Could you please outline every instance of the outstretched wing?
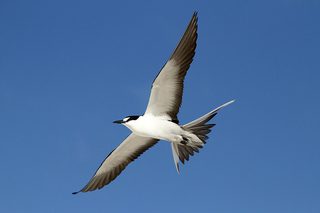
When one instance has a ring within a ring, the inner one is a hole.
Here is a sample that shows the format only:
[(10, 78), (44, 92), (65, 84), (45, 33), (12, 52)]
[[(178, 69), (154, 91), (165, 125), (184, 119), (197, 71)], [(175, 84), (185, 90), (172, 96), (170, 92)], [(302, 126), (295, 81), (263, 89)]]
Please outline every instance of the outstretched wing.
[(197, 35), (197, 13), (195, 12), (192, 17), (188, 26), (184, 34), (175, 50), (170, 58), (158, 74), (153, 83), (151, 93), (146, 111), (146, 114), (150, 113), (157, 116), (169, 116), (170, 118), (175, 120), (181, 104), (182, 100), (183, 89), (184, 79), (188, 69), (193, 60), (195, 54)]
[(95, 190), (100, 189), (115, 179), (126, 167), (130, 163), (140, 156), (144, 152), (151, 147), (156, 144), (158, 140), (151, 138), (145, 137), (141, 137), (134, 134), (130, 134), (115, 150), (110, 153), (102, 163), (86, 186), (85, 186), (79, 191), (72, 194), (76, 194), (79, 192), (86, 192)]

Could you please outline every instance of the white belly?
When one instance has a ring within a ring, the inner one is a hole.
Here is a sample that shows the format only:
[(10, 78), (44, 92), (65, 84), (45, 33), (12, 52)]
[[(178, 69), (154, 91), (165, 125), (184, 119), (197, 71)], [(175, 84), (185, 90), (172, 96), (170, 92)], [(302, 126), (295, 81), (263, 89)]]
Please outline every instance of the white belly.
[(181, 140), (181, 136), (185, 131), (178, 125), (170, 121), (156, 117), (152, 116), (141, 116), (140, 118), (132, 122), (125, 124), (134, 134), (145, 137), (151, 137), (157, 139), (175, 142)]

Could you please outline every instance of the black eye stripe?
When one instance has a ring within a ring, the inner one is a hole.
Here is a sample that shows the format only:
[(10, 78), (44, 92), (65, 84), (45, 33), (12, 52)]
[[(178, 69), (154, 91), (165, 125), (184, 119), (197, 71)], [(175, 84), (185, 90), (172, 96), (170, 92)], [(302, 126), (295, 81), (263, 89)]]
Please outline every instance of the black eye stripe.
[(132, 115), (134, 116), (129, 116), (125, 117), (129, 119), (125, 122), (127, 122), (131, 120), (136, 120), (141, 116)]

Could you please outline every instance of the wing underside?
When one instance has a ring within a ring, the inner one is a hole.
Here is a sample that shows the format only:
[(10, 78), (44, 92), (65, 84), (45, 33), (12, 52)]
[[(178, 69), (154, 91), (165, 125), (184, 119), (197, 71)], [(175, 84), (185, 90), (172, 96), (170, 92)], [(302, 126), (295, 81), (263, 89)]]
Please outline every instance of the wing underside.
[(196, 45), (197, 37), (197, 20), (198, 20), (196, 11), (192, 17), (186, 30), (178, 45), (169, 59), (158, 74), (153, 83), (151, 92), (147, 108), (145, 113), (147, 114), (150, 113), (157, 116), (169, 116), (171, 119), (176, 120), (182, 100), (183, 91), (184, 79), (192, 61), (195, 54)]
[(130, 134), (115, 150), (111, 152), (101, 164), (94, 175), (90, 180), (87, 185), (77, 192), (73, 193), (93, 191), (93, 190), (100, 189), (115, 179), (126, 167), (126, 166), (137, 158), (148, 149), (157, 143), (158, 140), (152, 138), (142, 137), (132, 134)]

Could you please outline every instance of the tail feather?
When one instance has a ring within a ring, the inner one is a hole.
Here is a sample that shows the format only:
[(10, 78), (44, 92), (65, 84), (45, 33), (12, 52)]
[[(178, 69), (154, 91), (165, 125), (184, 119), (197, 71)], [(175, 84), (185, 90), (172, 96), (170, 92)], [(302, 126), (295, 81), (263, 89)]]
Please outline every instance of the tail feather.
[[(206, 114), (195, 120), (182, 126), (182, 128), (195, 135), (200, 139), (203, 144), (205, 144), (207, 139), (209, 138), (208, 135), (211, 131), (211, 128), (215, 126), (215, 124), (207, 124), (207, 122), (211, 120), (217, 113), (220, 109), (234, 102), (234, 100), (232, 100), (222, 105)], [(185, 145), (173, 143), (171, 143), (176, 168), (179, 174), (179, 159), (184, 165), (185, 160), (188, 161), (191, 154), (191, 156), (193, 156), (195, 152), (199, 152), (199, 149), (203, 147), (203, 145), (199, 146), (199, 143), (195, 143), (196, 145), (191, 146), (187, 144)]]
[(185, 160), (188, 161), (190, 156), (193, 156), (195, 152), (197, 153), (199, 152), (199, 148), (195, 147), (187, 146), (188, 145), (183, 145), (175, 143), (171, 143), (172, 151), (175, 164), (177, 172), (180, 173), (179, 164), (179, 159), (181, 163), (184, 164)]
[(180, 174), (179, 163), (178, 149), (176, 145), (177, 144), (171, 143), (172, 153), (173, 153), (173, 157), (175, 164), (176, 169), (178, 173), (179, 174)]

